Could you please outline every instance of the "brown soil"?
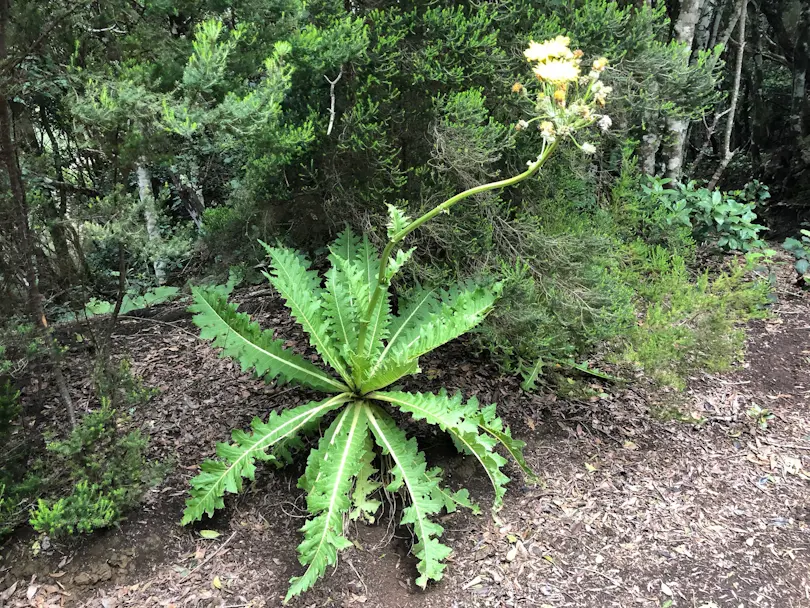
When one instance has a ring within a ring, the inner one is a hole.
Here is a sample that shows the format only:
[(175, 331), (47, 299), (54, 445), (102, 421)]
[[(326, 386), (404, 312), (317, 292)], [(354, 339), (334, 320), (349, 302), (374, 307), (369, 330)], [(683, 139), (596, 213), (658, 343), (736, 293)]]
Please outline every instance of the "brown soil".
[[(782, 292), (771, 319), (751, 324), (745, 363), (729, 375), (694, 377), (683, 395), (603, 387), (608, 395), (578, 402), (522, 392), (514, 379), (501, 376), (491, 364), (471, 358), (463, 345), (452, 345), (422, 363), (425, 374), (409, 382), (411, 389), (434, 390), (442, 386), (497, 403), (504, 418), (527, 444), (527, 459), (543, 480), (536, 486), (526, 486), (516, 470), (503, 510), (495, 516), (458, 513), (442, 517), (446, 542), (454, 549), (444, 581), (423, 591), (414, 586), (415, 562), (408, 554), (411, 533), (395, 524), (391, 505), (377, 526), (352, 525), (348, 534), (357, 547), (342, 553), (338, 567), (293, 606), (374, 606), (397, 608), (656, 606), (791, 608), (810, 605), (810, 406), (810, 303), (806, 294)], [(148, 492), (143, 508), (117, 529), (49, 547), (32, 558), (30, 533), (5, 544), (0, 562), (0, 606), (176, 607), (280, 606), (288, 579), (301, 571), (295, 554), (304, 517), (303, 496), (295, 486), (301, 463), (279, 472), (267, 471), (213, 520), (191, 529), (178, 526), (188, 479), (218, 441), (226, 440), (232, 428), (247, 426), (251, 418), (312, 398), (305, 390), (261, 384), (197, 340), (189, 320), (166, 323), (125, 320), (116, 343), (148, 385), (160, 388), (160, 394), (133, 412), (133, 421), (151, 435), (153, 455), (176, 465), (161, 485)], [(450, 472), (450, 485), (468, 487), (483, 507), (492, 499), (481, 473), (438, 435), (413, 427), (430, 460)], [(246, 302), (256, 317), (298, 346), (301, 338), (275, 300)], [(85, 356), (76, 351), (71, 376), (77, 403), (89, 404)], [(749, 412), (754, 403), (776, 415), (761, 429)], [(25, 398), (47, 400), (46, 407), (58, 408), (50, 385)], [(217, 530), (221, 535), (212, 541), (200, 538), (199, 529)], [(670, 419), (674, 404), (690, 421)]]

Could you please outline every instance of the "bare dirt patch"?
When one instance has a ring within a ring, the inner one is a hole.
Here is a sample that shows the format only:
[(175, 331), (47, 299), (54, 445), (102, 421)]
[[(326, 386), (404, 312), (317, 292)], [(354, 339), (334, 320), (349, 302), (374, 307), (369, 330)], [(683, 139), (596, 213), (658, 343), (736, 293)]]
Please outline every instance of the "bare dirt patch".
[[(756, 606), (778, 608), (810, 606), (810, 514), (808, 495), (810, 459), (810, 307), (806, 293), (783, 294), (772, 319), (752, 324), (745, 363), (730, 375), (694, 377), (687, 392), (678, 396), (615, 388), (604, 397), (580, 402), (523, 393), (514, 379), (501, 376), (489, 363), (471, 358), (463, 345), (452, 345), (422, 364), (426, 374), (409, 382), (408, 389), (431, 390), (443, 386), (499, 404), (504, 418), (527, 444), (527, 460), (541, 475), (541, 484), (527, 487), (516, 470), (504, 508), (495, 518), (458, 513), (443, 517), (446, 541), (454, 549), (445, 580), (422, 591), (414, 586), (415, 571), (409, 530), (393, 525), (396, 504), (390, 503), (376, 526), (351, 525), (350, 536), (357, 547), (342, 554), (338, 567), (294, 606), (382, 606), (393, 608), (508, 606), (588, 607), (593, 606)], [(302, 494), (295, 486), (301, 463), (280, 472), (265, 471), (244, 495), (230, 499), (228, 509), (200, 527), (183, 529), (178, 525), (188, 481), (202, 458), (212, 455), (215, 442), (227, 439), (232, 428), (247, 426), (250, 419), (313, 397), (301, 389), (261, 384), (197, 340), (187, 319), (168, 325), (146, 321), (124, 321), (117, 345), (148, 385), (160, 388), (160, 394), (132, 413), (135, 423), (151, 435), (153, 455), (176, 465), (165, 481), (147, 495), (144, 508), (114, 530), (50, 547), (33, 559), (30, 549), (34, 536), (22, 536), (4, 546), (0, 571), (0, 606), (124, 606), (255, 607), (280, 605), (290, 577), (300, 572), (294, 553), (305, 514)], [(467, 485), (484, 508), (491, 499), (481, 473), (442, 439), (416, 424), (413, 428), (432, 461), (447, 469), (451, 486)], [(250, 299), (251, 312), (297, 346), (303, 342), (275, 301)], [(89, 388), (83, 385), (82, 355), (76, 352), (73, 379), (78, 403), (87, 403)], [(754, 404), (774, 414), (763, 430), (750, 412)], [(662, 419), (674, 399), (689, 421)], [(57, 407), (47, 386), (28, 398), (46, 399), (45, 408)], [(206, 541), (198, 533), (203, 528), (219, 531), (220, 537)]]

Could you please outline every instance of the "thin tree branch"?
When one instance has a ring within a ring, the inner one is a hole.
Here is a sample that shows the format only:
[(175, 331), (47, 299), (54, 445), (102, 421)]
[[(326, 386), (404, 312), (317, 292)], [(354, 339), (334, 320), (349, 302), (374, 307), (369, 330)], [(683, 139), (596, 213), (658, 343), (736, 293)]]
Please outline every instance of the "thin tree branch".
[(330, 118), (327, 131), (327, 136), (329, 136), (333, 129), (336, 114), (335, 105), (336, 101), (335, 90), (336, 85), (343, 75), (343, 67), (341, 66), (339, 74), (334, 80), (330, 80), (325, 74), (324, 77), (330, 85)]
[(741, 0), (739, 10), (739, 46), (736, 61), (733, 88), (730, 102), (729, 113), (723, 140), (723, 157), (721, 162), (708, 185), (708, 190), (714, 190), (728, 165), (737, 151), (731, 151), (731, 141), (733, 133), (734, 122), (739, 96), (746, 41), (746, 21), (748, 0)]

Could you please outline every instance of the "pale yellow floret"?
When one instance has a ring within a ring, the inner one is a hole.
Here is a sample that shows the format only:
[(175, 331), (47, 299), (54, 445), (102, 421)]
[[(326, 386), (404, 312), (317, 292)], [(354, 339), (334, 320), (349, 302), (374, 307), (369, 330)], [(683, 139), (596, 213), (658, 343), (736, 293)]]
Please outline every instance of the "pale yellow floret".
[(539, 126), (543, 139), (550, 143), (556, 139), (556, 134), (554, 124), (549, 121), (542, 121)]
[(608, 65), (608, 61), (605, 57), (601, 57), (593, 61), (593, 69), (598, 72), (602, 72)]
[(527, 60), (531, 62), (544, 62), (550, 59), (574, 59), (574, 53), (569, 49), (570, 39), (564, 36), (557, 36), (556, 38), (539, 43), (531, 41), (529, 47), (524, 53)]
[(539, 80), (556, 84), (563, 84), (576, 81), (579, 77), (580, 73), (578, 65), (571, 61), (555, 60), (537, 64), (534, 68), (534, 72)]

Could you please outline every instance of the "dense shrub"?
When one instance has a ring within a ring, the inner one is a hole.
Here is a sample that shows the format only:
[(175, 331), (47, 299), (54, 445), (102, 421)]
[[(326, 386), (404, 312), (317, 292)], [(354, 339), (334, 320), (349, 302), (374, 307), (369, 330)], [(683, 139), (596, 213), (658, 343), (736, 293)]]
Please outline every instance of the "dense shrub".
[(65, 440), (48, 442), (47, 449), (54, 456), (48, 467), (60, 473), (69, 493), (56, 500), (40, 499), (36, 508), (31, 515), (30, 523), (38, 531), (53, 535), (72, 534), (76, 532), (87, 532), (118, 523), (126, 509), (138, 501), (146, 485), (155, 472), (154, 467), (146, 461), (147, 440), (137, 431), (122, 432), (118, 427), (127, 421), (113, 409), (104, 398), (99, 409), (84, 416), (75, 430)]
[(741, 355), (744, 335), (740, 326), (749, 319), (763, 316), (768, 302), (768, 287), (767, 282), (749, 279), (747, 267), (732, 261), (727, 269), (712, 276), (707, 270), (693, 274), (682, 257), (660, 246), (650, 246), (640, 240), (626, 247), (627, 267), (621, 272), (637, 295), (637, 305), (641, 313), (637, 323), (613, 342), (616, 348), (610, 359), (618, 363), (626, 363), (641, 368), (652, 378), (662, 383), (682, 388), (688, 375), (697, 370), (724, 371)]
[(129, 423), (127, 416), (120, 413), (123, 409), (136, 407), (150, 398), (152, 394), (131, 371), (125, 359), (106, 374), (96, 376), (96, 391), (102, 396), (100, 408), (83, 416), (77, 426), (62, 440), (53, 440), (47, 431), (43, 440), (28, 426), (22, 424), (19, 394), (9, 382), (0, 386), (0, 444), (5, 448), (0, 457), (0, 536), (10, 533), (27, 520), (38, 531), (53, 535), (87, 532), (118, 523), (127, 509), (136, 504), (145, 488), (160, 476), (163, 467), (146, 459), (148, 440), (137, 430), (126, 430)]
[(674, 184), (675, 188), (664, 188), (671, 180), (661, 179), (649, 179), (649, 183), (643, 187), (649, 197), (660, 202), (665, 208), (668, 214), (667, 221), (670, 225), (679, 225), (691, 229), (696, 240), (701, 243), (710, 242), (722, 248), (730, 250), (748, 251), (764, 245), (758, 234), (766, 229), (756, 222), (757, 218), (755, 211), (757, 203), (769, 197), (767, 189), (761, 190), (749, 187), (743, 190), (725, 193), (717, 190), (712, 191), (704, 187), (698, 187), (696, 182), (692, 181), (685, 184)]
[(21, 427), (20, 393), (8, 381), (0, 385), (0, 443), (4, 448), (0, 458), (0, 538), (8, 533), (25, 520), (28, 509), (33, 503), (42, 486), (43, 481), (35, 466), (30, 468), (29, 461), (33, 448), (26, 440)]

